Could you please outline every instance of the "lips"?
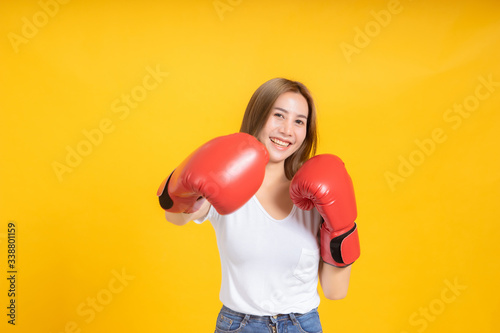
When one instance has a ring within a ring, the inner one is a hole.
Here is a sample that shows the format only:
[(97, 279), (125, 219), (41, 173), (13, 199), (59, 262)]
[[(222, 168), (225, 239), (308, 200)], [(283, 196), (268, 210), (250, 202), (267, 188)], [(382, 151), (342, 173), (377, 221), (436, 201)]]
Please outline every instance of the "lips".
[(291, 145), (291, 142), (274, 137), (271, 137), (270, 140), (277, 146), (282, 148), (286, 148)]

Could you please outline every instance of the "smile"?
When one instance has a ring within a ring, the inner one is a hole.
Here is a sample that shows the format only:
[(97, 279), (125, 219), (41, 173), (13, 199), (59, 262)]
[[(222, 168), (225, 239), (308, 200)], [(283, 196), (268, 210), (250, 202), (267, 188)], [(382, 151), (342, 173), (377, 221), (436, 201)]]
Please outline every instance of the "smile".
[(287, 147), (291, 144), (290, 142), (286, 142), (276, 138), (270, 138), (271, 141), (275, 144), (281, 147)]

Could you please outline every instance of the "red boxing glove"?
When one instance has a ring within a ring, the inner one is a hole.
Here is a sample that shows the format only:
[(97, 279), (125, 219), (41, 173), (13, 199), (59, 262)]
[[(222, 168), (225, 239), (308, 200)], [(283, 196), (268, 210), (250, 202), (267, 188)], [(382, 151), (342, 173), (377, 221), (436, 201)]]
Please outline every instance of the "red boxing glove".
[(215, 138), (200, 147), (184, 160), (159, 187), (157, 194), (162, 208), (169, 212), (176, 213), (192, 213), (198, 210), (204, 202), (203, 198), (209, 201), (218, 212), (223, 215), (234, 212), (246, 203), (259, 189), (264, 179), (265, 167), (269, 159), (267, 149), (254, 137), (245, 133), (236, 133), (229, 135)]
[(357, 216), (356, 204), (352, 182), (341, 159), (334, 155), (328, 154), (323, 154), (314, 157), (305, 162), (297, 172), (292, 180), (290, 188), (290, 196), (295, 205), (304, 210), (309, 210), (315, 207), (324, 219), (321, 229), (321, 256), (324, 262), (339, 267), (345, 267), (353, 263), (360, 255), (359, 237), (355, 220)]

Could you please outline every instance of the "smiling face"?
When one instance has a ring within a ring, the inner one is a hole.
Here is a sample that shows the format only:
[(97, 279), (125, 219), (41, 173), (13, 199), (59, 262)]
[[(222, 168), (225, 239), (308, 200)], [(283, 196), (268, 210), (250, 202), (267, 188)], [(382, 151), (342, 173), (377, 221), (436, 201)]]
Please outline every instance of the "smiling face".
[(269, 153), (270, 158), (270, 162), (277, 163), (283, 162), (290, 156), (300, 148), (307, 134), (308, 104), (306, 100), (300, 93), (292, 92), (285, 92), (278, 97), (272, 107), (266, 122), (259, 133), (257, 138), (265, 145)]
[(254, 92), (247, 105), (240, 128), (240, 132), (247, 133), (256, 137), (266, 146), (270, 155), (270, 162), (284, 162), (285, 177), (290, 180), (305, 161), (316, 154), (317, 138), (317, 125), (315, 104), (310, 92), (303, 83), (283, 78), (274, 78), (265, 82)]

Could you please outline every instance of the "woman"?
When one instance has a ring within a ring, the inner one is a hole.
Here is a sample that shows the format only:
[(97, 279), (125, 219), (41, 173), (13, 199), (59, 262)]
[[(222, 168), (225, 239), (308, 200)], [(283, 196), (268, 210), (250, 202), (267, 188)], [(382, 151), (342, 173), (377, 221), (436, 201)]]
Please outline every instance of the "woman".
[[(199, 223), (209, 220), (215, 229), (221, 259), (222, 279), (220, 296), (223, 306), (217, 320), (216, 332), (322, 332), (317, 310), (320, 300), (317, 288), (319, 278), (325, 298), (336, 300), (346, 297), (351, 271), (351, 264), (359, 255), (359, 250), (347, 264), (329, 255), (330, 265), (320, 260), (320, 247), (318, 236), (322, 219), (328, 221), (328, 211), (321, 207), (321, 214), (306, 203), (303, 210), (293, 204), (306, 200), (308, 204), (312, 195), (307, 181), (322, 168), (305, 166), (299, 180), (294, 179), (295, 184), (291, 184), (294, 175), (315, 152), (317, 143), (315, 106), (309, 90), (301, 83), (277, 77), (265, 83), (255, 91), (246, 109), (239, 135), (223, 137), (206, 144), (182, 163), (162, 185), (158, 193), (162, 205), (166, 210), (166, 219), (177, 225), (183, 225), (192, 220)], [(193, 180), (193, 168), (206, 163), (210, 156), (219, 163), (233, 153), (239, 156), (210, 171), (202, 170), (200, 180)], [(338, 238), (350, 240), (354, 231), (357, 240), (357, 230), (352, 228), (353, 219), (347, 229), (343, 227), (327, 237), (326, 243)], [(187, 208), (171, 208), (186, 198), (186, 193), (190, 193), (191, 198)], [(346, 209), (339, 209), (355, 217), (354, 196)], [(231, 191), (224, 193), (229, 187), (228, 182), (235, 184)], [(242, 198), (234, 199), (243, 192), (247, 194)], [(211, 178), (206, 174), (225, 175)], [(349, 177), (341, 171), (343, 181)], [(331, 173), (329, 165), (327, 171), (322, 173), (327, 175)], [(183, 172), (190, 168), (189, 177)], [(350, 177), (346, 182), (349, 193)], [(241, 133), (251, 134), (251, 139)], [(191, 179), (188, 186), (184, 179)], [(231, 144), (238, 149), (227, 148)], [(205, 188), (198, 183), (205, 183)]]

